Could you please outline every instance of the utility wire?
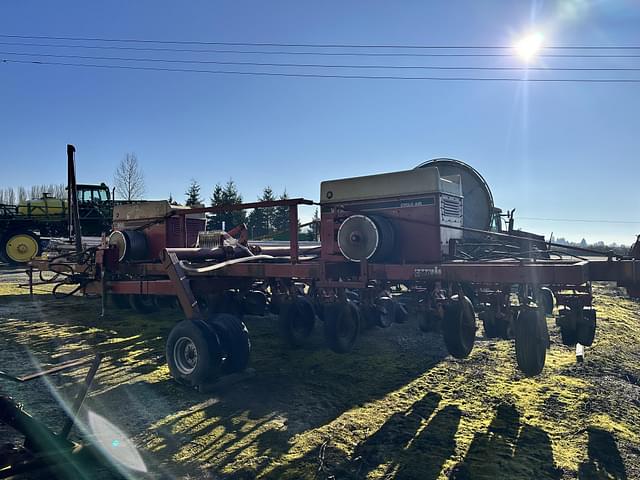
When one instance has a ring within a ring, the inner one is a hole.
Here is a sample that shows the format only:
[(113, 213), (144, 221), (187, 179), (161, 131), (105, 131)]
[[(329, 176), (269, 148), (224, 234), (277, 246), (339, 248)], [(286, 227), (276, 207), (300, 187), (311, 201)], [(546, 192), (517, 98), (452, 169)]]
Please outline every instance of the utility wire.
[[(30, 39), (59, 40), (103, 42), (126, 43), (141, 43), (164, 44), (191, 45), (247, 46), (323, 48), (355, 48), (394, 49), (472, 49), (476, 50), (483, 49), (511, 49), (511, 46), (489, 46), (467, 45), (418, 45), (396, 44), (347, 44), (325, 43), (286, 43), (264, 42), (232, 42), (210, 41), (183, 41), (140, 39), (121, 39), (98, 37), (79, 37), (57, 36), (0, 34), (0, 37), (7, 38)], [(640, 46), (624, 45), (617, 46), (613, 45), (596, 45), (592, 46), (578, 45), (568, 46), (547, 46), (543, 48), (558, 49), (621, 50), (619, 49), (640, 50)]]
[[(0, 45), (55, 48), (73, 48), (107, 50), (150, 51), (185, 53), (204, 53), (243, 54), (313, 56), (380, 57), (461, 57), (467, 58), (504, 57), (514, 57), (512, 53), (417, 53), (395, 52), (391, 53), (371, 52), (316, 52), (269, 50), (202, 49), (156, 47), (143, 47), (121, 46), (59, 44), (45, 43), (5, 42), (0, 42)], [(640, 58), (640, 54), (551, 54), (539, 53), (537, 57), (554, 58)]]
[(438, 70), (468, 70), (491, 71), (640, 71), (640, 67), (616, 67), (612, 68), (596, 67), (497, 67), (475, 66), (442, 66), (420, 65), (358, 65), (303, 63), (281, 63), (259, 62), (200, 60), (171, 59), (101, 56), (68, 55), (41, 53), (7, 52), (0, 51), (0, 55), (8, 55), (34, 57), (65, 58), (91, 60), (146, 62), (177, 63), (188, 64), (206, 64), (231, 65), (281, 67), (328, 68), (367, 69), (415, 69)]
[(293, 77), (300, 78), (324, 78), (347, 79), (394, 80), (452, 81), (483, 81), (516, 82), (573, 83), (640, 83), (640, 79), (598, 79), (576, 78), (556, 78), (550, 79), (536, 78), (492, 77), (444, 77), (373, 75), (350, 75), (326, 74), (269, 72), (214, 70), (136, 66), (61, 62), (16, 60), (3, 58), (0, 63), (9, 63), (66, 66), (71, 67), (80, 67), (110, 69), (116, 69), (194, 73), (255, 76)]

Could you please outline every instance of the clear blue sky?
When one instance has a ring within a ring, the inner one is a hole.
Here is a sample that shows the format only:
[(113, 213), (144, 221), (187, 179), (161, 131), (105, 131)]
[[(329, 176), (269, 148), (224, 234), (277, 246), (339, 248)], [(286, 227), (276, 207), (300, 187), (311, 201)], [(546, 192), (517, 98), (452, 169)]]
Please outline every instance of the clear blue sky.
[[(640, 137), (640, 84), (545, 84), (277, 78), (82, 68), (0, 63), (0, 187), (65, 181), (65, 144), (76, 144), (80, 181), (112, 181), (113, 171), (125, 152), (135, 152), (144, 168), (149, 198), (166, 198), (170, 192), (181, 199), (191, 177), (199, 180), (207, 197), (214, 184), (233, 177), (247, 201), (253, 201), (264, 186), (317, 200), (320, 180), (411, 168), (424, 160), (444, 156), (462, 159), (480, 171), (491, 185), (497, 205), (528, 217), (640, 221), (638, 193)], [(6, 1), (0, 3), (0, 34), (250, 42), (449, 45), (510, 45), (525, 32), (540, 29), (549, 45), (640, 45), (640, 6), (633, 0), (541, 2), (513, 1), (360, 1), (284, 1), (166, 2), (156, 1)], [(89, 55), (242, 60), (251, 61), (521, 66), (522, 59), (437, 59), (338, 58), (242, 55), (67, 50), (55, 52)], [(517, 226), (573, 239), (631, 242), (640, 225), (551, 222), (520, 220)], [(572, 66), (640, 67), (640, 59), (544, 59), (538, 60), (538, 66)], [(531, 72), (530, 76), (640, 78), (640, 72), (542, 73)], [(481, 76), (483, 72), (396, 71), (391, 74)], [(53, 49), (0, 45), (2, 52), (49, 52)], [(243, 67), (247, 70), (276, 71), (265, 67)]]

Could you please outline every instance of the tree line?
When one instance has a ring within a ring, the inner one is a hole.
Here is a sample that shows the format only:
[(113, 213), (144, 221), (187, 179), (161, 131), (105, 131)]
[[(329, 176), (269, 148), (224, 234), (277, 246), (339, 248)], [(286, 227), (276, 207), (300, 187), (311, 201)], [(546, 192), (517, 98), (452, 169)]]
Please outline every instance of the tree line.
[(67, 198), (66, 188), (64, 184), (42, 184), (40, 185), (33, 185), (28, 188), (21, 186), (16, 188), (10, 187), (4, 188), (0, 188), (0, 204), (15, 205), (30, 200), (36, 200), (42, 198), (45, 193), (54, 198), (63, 199)]
[[(266, 239), (285, 240), (289, 238), (289, 208), (285, 206), (278, 206), (253, 209), (248, 212), (241, 210), (207, 215), (207, 230), (229, 230), (238, 225), (246, 223), (251, 239)], [(229, 179), (224, 185), (219, 183), (215, 185), (209, 200), (209, 206), (231, 205), (243, 203), (243, 197), (233, 180)], [(201, 195), (201, 185), (193, 178), (185, 194), (185, 206), (205, 205)], [(266, 201), (285, 200), (289, 198), (286, 190), (278, 196), (270, 186), (266, 186), (256, 201)], [(301, 239), (311, 240), (315, 239), (314, 229), (309, 229), (301, 233)]]

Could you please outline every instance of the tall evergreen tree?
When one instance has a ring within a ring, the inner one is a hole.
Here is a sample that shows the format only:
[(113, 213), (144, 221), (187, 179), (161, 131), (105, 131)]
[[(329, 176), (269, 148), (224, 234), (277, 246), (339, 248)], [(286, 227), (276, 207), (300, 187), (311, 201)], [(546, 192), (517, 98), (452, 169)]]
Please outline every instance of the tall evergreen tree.
[(188, 206), (198, 205), (202, 203), (200, 196), (200, 192), (201, 188), (199, 184), (195, 179), (191, 179), (191, 181), (187, 191), (185, 192), (186, 198), (185, 205)]
[[(290, 215), (288, 206), (280, 206), (274, 208), (274, 215), (273, 226), (275, 231), (274, 235), (274, 239), (279, 240), (287, 240), (290, 238), (289, 231), (289, 224), (290, 226), (289, 215)], [(284, 193), (278, 197), (279, 200), (287, 200), (289, 197), (285, 189)], [(298, 220), (298, 225), (301, 223)]]
[[(211, 206), (231, 205), (242, 203), (242, 195), (240, 194), (234, 181), (231, 179), (223, 186), (218, 183), (214, 188), (211, 198)], [(216, 214), (212, 214), (209, 219), (208, 224), (208, 230), (214, 230), (223, 229), (223, 224), (225, 230), (229, 230), (241, 224), (246, 222), (246, 214), (244, 210), (237, 210)]]
[[(275, 212), (275, 207), (267, 207), (265, 208), (261, 208), (253, 209), (248, 217), (248, 224), (250, 232), (252, 238), (266, 237), (273, 233), (274, 229), (273, 225)], [(262, 196), (258, 197), (258, 201), (272, 201), (276, 199), (273, 191), (269, 185), (263, 189)]]

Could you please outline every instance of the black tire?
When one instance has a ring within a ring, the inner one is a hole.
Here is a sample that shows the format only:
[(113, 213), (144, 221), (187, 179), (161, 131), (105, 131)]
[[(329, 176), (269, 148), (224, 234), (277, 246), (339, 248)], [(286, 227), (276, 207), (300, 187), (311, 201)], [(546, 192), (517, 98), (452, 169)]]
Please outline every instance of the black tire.
[(539, 288), (538, 297), (538, 301), (539, 305), (543, 308), (544, 313), (548, 316), (552, 315), (555, 303), (555, 298), (553, 293), (550, 289), (546, 287)]
[(113, 305), (117, 308), (122, 310), (131, 308), (129, 296), (124, 294), (110, 294), (109, 297)]
[(496, 318), (495, 321), (497, 332), (497, 337), (506, 340), (514, 339), (513, 312), (509, 311), (501, 316), (501, 318)]
[(559, 308), (556, 322), (560, 329), (562, 343), (567, 346), (574, 347), (578, 341), (577, 334), (577, 324), (574, 312), (569, 307)]
[(546, 323), (546, 319), (542, 310), (538, 308), (524, 307), (519, 313), (515, 323), (515, 343), (516, 357), (518, 368), (527, 376), (535, 376), (542, 372), (546, 358), (546, 351), (549, 344)]
[(482, 320), (485, 337), (491, 339), (500, 337), (500, 327), (497, 322), (495, 312), (491, 308), (487, 308), (487, 309), (479, 313), (478, 317)]
[(253, 290), (246, 293), (243, 298), (241, 304), (243, 313), (246, 315), (262, 316), (266, 315), (267, 307), (267, 297), (265, 293), (257, 290)]
[(596, 310), (591, 307), (584, 307), (582, 311), (582, 316), (577, 323), (576, 336), (578, 342), (583, 345), (588, 347), (592, 345), (595, 338), (596, 326)]
[(445, 305), (443, 328), (444, 341), (448, 351), (453, 357), (461, 359), (468, 357), (472, 350), (475, 342), (476, 326), (475, 315), (471, 301), (468, 297), (464, 296), (460, 299), (458, 295), (452, 297), (450, 302)]
[(334, 304), (329, 304), (325, 305), (325, 311), (324, 332), (326, 341), (330, 349), (337, 353), (348, 353), (352, 348), (356, 341), (360, 331), (361, 316), (358, 308), (353, 302), (341, 302)]
[(376, 300), (373, 313), (373, 317), (376, 325), (382, 328), (388, 328), (396, 320), (397, 314), (397, 304), (391, 297), (381, 297)]
[(314, 330), (315, 322), (315, 313), (312, 302), (307, 297), (299, 296), (294, 301), (282, 303), (280, 307), (279, 320), (283, 336), (289, 345), (294, 348), (302, 347)]
[(138, 313), (146, 314), (147, 313), (151, 313), (157, 311), (158, 307), (153, 295), (129, 294), (129, 303), (131, 308)]
[(220, 344), (222, 361), (221, 368), (222, 373), (227, 374), (241, 372), (247, 368), (250, 359), (251, 345), (249, 337), (249, 333), (244, 323), (237, 317), (233, 315), (225, 313), (220, 313), (210, 318), (207, 323), (217, 336)]
[(221, 348), (217, 337), (204, 321), (198, 320), (183, 320), (174, 326), (169, 335), (166, 346), (166, 356), (170, 372), (174, 379), (185, 385), (196, 388), (215, 379), (219, 374), (222, 361)]
[[(34, 257), (41, 255), (42, 251), (40, 243), (40, 239), (38, 235), (28, 230), (10, 230), (0, 237), (0, 259), (11, 265), (25, 265)], [(12, 257), (9, 251), (10, 247), (10, 243), (15, 236), (22, 235), (30, 238), (35, 244), (35, 254), (29, 258), (23, 261)]]

